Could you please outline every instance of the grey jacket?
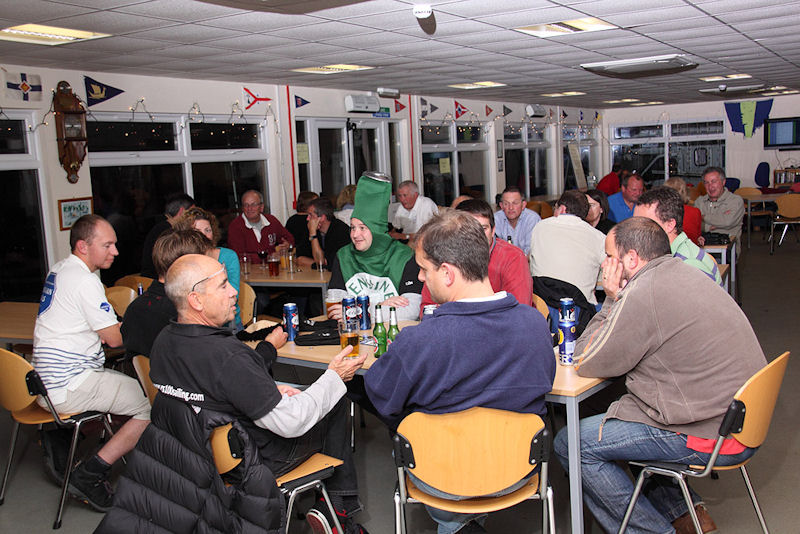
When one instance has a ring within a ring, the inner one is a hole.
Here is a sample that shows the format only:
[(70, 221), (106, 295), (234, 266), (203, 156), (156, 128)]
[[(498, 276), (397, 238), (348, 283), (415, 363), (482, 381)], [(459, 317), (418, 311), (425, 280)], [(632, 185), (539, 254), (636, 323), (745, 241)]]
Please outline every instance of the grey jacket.
[(726, 235), (733, 235), (740, 239), (743, 217), (745, 213), (744, 203), (741, 197), (732, 193), (726, 189), (716, 202), (709, 201), (708, 195), (703, 195), (696, 199), (694, 205), (701, 211), (703, 218), (703, 232), (711, 232), (720, 233)]
[(766, 359), (747, 318), (735, 302), (722, 288), (700, 271), (676, 258), (665, 256), (648, 262), (618, 294), (616, 301), (607, 300), (576, 343), (578, 375), (590, 377), (612, 377), (626, 375), (627, 393), (608, 408), (607, 417), (635, 422), (702, 438), (715, 438), (722, 418), (735, 393), (749, 377), (765, 365)]

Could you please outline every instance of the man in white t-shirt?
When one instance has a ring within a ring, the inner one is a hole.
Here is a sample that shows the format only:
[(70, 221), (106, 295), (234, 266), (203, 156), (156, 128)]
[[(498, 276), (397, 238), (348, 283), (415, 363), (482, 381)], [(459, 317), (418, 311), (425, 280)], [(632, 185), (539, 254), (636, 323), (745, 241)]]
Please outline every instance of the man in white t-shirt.
[(403, 181), (398, 186), (396, 196), (399, 203), (391, 214), (389, 218), (394, 230), (390, 232), (392, 238), (407, 242), (419, 229), (423, 225), (438, 213), (438, 208), (432, 200), (419, 194), (419, 189), (416, 183), (412, 181)]
[[(106, 298), (104, 288), (95, 271), (109, 268), (117, 255), (115, 231), (106, 220), (96, 215), (86, 215), (76, 221), (70, 232), (71, 255), (53, 266), (45, 282), (34, 332), (33, 364), (47, 388), (50, 399), (60, 415), (89, 411), (98, 411), (131, 417), (98, 452), (78, 465), (70, 476), (70, 493), (100, 511), (108, 511), (113, 495), (108, 482), (108, 475), (112, 464), (133, 448), (149, 422), (150, 406), (137, 381), (123, 374), (103, 367), (105, 359), (102, 342), (114, 348), (122, 345), (120, 326), (115, 313)], [(46, 406), (41, 398), (38, 404)]]

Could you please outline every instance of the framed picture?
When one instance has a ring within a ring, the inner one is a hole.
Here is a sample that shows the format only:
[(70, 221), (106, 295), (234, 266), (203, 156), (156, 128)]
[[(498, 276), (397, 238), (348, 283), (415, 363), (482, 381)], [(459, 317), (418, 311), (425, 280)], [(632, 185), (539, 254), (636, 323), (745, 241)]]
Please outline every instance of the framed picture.
[(504, 170), (504, 162), (502, 159), (497, 161), (497, 171), (499, 172), (503, 172)]
[(93, 210), (93, 201), (92, 197), (84, 197), (80, 198), (58, 200), (60, 230), (66, 230), (70, 229), (77, 219), (86, 214), (91, 214)]
[(497, 141), (496, 139), (497, 157), (499, 159), (503, 159), (504, 157), (503, 144), (503, 140), (502, 139), (498, 139)]

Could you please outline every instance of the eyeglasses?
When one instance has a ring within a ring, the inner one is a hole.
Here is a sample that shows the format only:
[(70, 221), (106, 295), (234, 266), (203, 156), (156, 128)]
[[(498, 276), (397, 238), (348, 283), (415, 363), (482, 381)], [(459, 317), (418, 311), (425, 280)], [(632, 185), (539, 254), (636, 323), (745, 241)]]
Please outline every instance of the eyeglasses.
[(191, 291), (189, 292), (195, 292), (197, 285), (201, 284), (222, 273), (226, 271), (224, 265), (221, 269), (206, 277), (197, 282), (193, 285)]

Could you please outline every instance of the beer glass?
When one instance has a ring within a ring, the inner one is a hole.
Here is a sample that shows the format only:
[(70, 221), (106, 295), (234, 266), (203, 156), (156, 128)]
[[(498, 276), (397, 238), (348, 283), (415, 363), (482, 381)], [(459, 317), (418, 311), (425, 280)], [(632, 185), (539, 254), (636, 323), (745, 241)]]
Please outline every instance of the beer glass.
[(338, 323), (338, 328), (341, 348), (345, 348), (349, 345), (354, 348), (348, 357), (357, 357), (359, 354), (359, 343), (360, 339), (359, 330), (359, 325), (357, 320), (340, 320)]

